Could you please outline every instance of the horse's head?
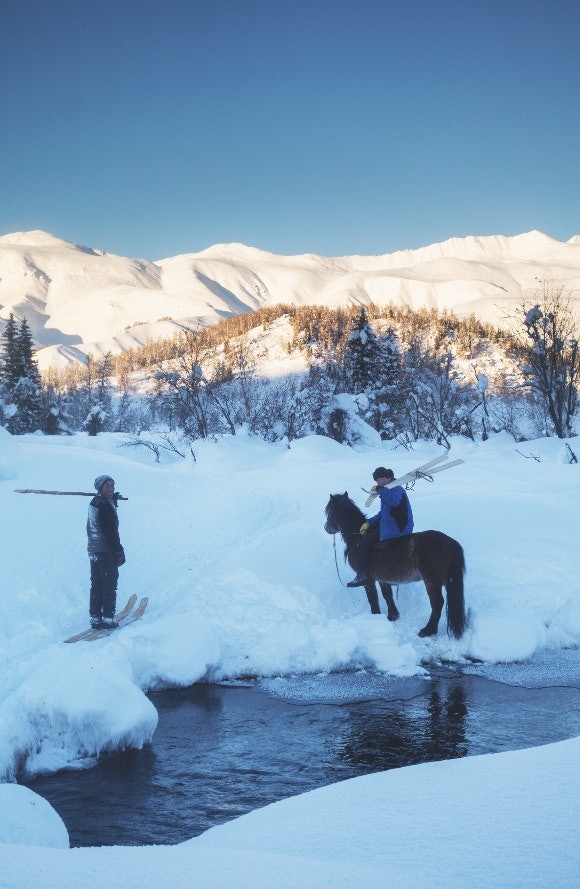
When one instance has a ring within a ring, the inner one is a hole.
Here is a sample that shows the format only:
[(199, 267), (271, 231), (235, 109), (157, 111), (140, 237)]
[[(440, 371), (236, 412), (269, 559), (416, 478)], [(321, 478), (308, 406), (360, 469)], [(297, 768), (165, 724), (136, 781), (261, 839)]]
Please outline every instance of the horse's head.
[(347, 492), (345, 490), (344, 494), (335, 494), (331, 495), (325, 509), (326, 517), (326, 521), (324, 527), (326, 532), (332, 535), (342, 532), (343, 526), (342, 516), (344, 516), (347, 505), (351, 502)]

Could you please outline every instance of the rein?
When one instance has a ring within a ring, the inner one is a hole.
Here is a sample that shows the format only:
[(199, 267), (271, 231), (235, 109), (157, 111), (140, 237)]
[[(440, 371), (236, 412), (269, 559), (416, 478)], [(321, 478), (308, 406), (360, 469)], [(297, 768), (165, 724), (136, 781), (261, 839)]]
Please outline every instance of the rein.
[(342, 586), (346, 588), (346, 584), (341, 577), (337, 558), (336, 541), (336, 534), (332, 534), (332, 538), (334, 553), (335, 564), (338, 578)]
[[(336, 541), (337, 533), (332, 534), (332, 538), (334, 554), (335, 563), (337, 574), (339, 581), (343, 587), (347, 588), (347, 584), (343, 580), (340, 574), (340, 571), (337, 556)], [(348, 551), (350, 547), (347, 545), (345, 556), (345, 560), (348, 555)], [(354, 537), (354, 531), (353, 534)]]
[[(333, 517), (332, 522), (334, 530), (330, 532), (333, 539), (334, 559), (338, 579), (341, 585), (346, 588), (347, 586), (346, 582), (342, 579), (338, 562), (336, 544), (336, 537), (339, 533), (346, 546), (345, 553), (345, 562), (348, 558), (348, 554), (351, 544), (347, 542), (347, 537), (346, 532), (342, 530), (335, 517)], [(353, 538), (358, 535), (358, 531), (350, 531), (350, 537)], [(328, 511), (327, 509), (327, 524), (328, 522)]]

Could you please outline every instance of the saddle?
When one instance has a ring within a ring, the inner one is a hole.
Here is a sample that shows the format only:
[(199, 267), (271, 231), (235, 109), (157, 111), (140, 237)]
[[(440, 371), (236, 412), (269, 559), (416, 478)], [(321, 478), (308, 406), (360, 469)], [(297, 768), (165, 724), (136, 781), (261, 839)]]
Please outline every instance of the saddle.
[(402, 535), (402, 536), (379, 541), (375, 544), (374, 549), (385, 551), (396, 546), (398, 542), (411, 535)]
[(374, 547), (374, 549), (381, 550), (386, 550), (392, 542), (391, 538), (386, 540), (381, 540), (376, 543)]

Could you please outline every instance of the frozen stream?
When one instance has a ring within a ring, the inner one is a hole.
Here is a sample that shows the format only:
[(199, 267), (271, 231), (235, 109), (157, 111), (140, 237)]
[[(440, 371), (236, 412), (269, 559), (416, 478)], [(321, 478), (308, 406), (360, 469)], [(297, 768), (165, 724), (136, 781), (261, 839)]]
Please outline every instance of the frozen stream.
[(127, 845), (179, 843), (217, 824), (280, 799), (361, 774), (423, 762), (541, 745), (580, 734), (580, 652), (566, 650), (534, 664), (434, 670), (429, 678), (396, 679), (365, 673), (285, 678), (227, 685), (199, 685), (150, 695), (161, 716), (152, 744), (139, 751), (132, 750), (102, 759), (94, 769), (63, 773), (32, 781), (27, 785), (50, 801), (67, 825), (72, 845)]

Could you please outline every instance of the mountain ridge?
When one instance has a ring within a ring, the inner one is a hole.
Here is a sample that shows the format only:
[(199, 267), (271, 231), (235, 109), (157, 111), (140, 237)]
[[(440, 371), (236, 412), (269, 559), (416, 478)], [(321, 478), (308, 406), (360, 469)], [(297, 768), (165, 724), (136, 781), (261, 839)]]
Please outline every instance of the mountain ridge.
[(215, 244), (203, 250), (154, 261), (124, 257), (66, 241), (41, 230), (0, 235), (0, 322), (5, 322), (11, 312), (29, 322), (41, 369), (109, 351), (119, 352), (186, 328), (211, 325), (227, 317), (276, 304), (339, 306), (394, 303), (416, 309), (423, 307), (451, 310), (460, 316), (471, 315), (500, 327), (505, 316), (541, 285), (542, 279), (561, 280), (573, 294), (574, 305), (580, 309), (580, 234), (562, 243), (537, 230), (513, 236), (494, 235), (453, 238), (420, 248), (373, 256), (324, 257), (314, 254), (278, 255), (239, 243)]

